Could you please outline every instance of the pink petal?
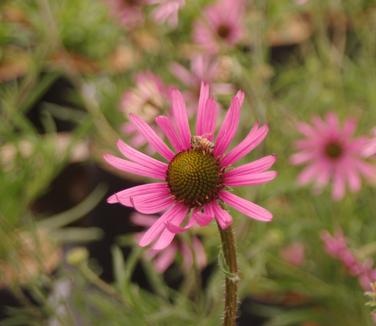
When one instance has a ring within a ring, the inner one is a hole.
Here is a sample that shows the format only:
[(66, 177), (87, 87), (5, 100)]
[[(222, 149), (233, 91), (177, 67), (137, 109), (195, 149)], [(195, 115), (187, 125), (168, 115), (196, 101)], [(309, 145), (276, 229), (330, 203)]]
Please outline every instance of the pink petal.
[(227, 186), (235, 186), (254, 185), (261, 184), (272, 181), (277, 175), (277, 171), (268, 171), (266, 172), (258, 173), (246, 175), (230, 176), (225, 176), (224, 180), (224, 184)]
[(332, 196), (334, 200), (339, 200), (343, 198), (345, 193), (345, 177), (342, 173), (337, 171), (337, 172), (334, 177), (333, 182), (332, 192)]
[(220, 207), (217, 202), (213, 201), (211, 204), (210, 202), (213, 213), (221, 229), (225, 229), (229, 227), (232, 223), (232, 218), (230, 214), (225, 210)]
[(300, 152), (293, 154), (290, 158), (290, 162), (294, 165), (299, 165), (308, 162), (314, 158), (316, 154), (312, 151), (306, 152)]
[(310, 165), (307, 167), (299, 174), (298, 179), (298, 183), (301, 185), (305, 185), (321, 174), (320, 171), (320, 165), (319, 163), (315, 163), (315, 164)]
[(206, 214), (203, 213), (198, 210), (195, 210), (192, 215), (192, 218), (201, 226), (206, 226), (213, 220), (214, 216), (213, 216)]
[[(164, 249), (171, 243), (175, 236), (175, 233), (169, 231), (167, 227), (165, 227), (165, 228), (162, 232), (159, 238), (154, 244), (152, 248), (155, 250), (162, 250)], [(177, 225), (181, 224), (185, 217), (188, 212), (188, 208), (182, 206), (183, 208), (181, 211), (173, 216), (165, 222), (172, 221), (170, 222), (176, 225)]]
[(122, 171), (137, 175), (154, 178), (164, 180), (166, 177), (166, 171), (162, 172), (164, 171), (157, 169), (151, 169), (147, 167), (141, 165), (137, 163), (131, 162), (117, 157), (110, 154), (106, 154), (103, 156), (106, 162), (112, 166)]
[(202, 135), (206, 137), (208, 140), (212, 141), (214, 137), (214, 133), (215, 131), (217, 118), (219, 109), (218, 110), (218, 105), (214, 99), (210, 98), (207, 101), (206, 106), (206, 110), (204, 111), (203, 118), (204, 124), (202, 130)]
[(190, 71), (183, 66), (179, 64), (173, 63), (170, 67), (171, 72), (181, 81), (186, 85), (189, 86), (193, 87), (195, 84), (195, 79), (192, 75)]
[(155, 251), (159, 253), (157, 257), (154, 259), (153, 263), (156, 269), (159, 273), (164, 273), (167, 269), (173, 263), (177, 253), (177, 246), (175, 245), (171, 245), (171, 246), (167, 248), (163, 251)]
[(151, 183), (149, 184), (132, 187), (116, 193), (108, 198), (107, 202), (111, 204), (120, 202), (124, 205), (129, 207), (133, 206), (130, 198), (132, 197), (133, 199), (137, 196), (142, 195), (154, 193), (155, 194), (165, 194), (169, 192), (169, 189), (167, 183)]
[(360, 178), (357, 172), (352, 170), (353, 169), (348, 169), (347, 174), (347, 178), (350, 190), (354, 192), (358, 192), (359, 191), (361, 187), (361, 183)]
[(177, 132), (181, 139), (185, 150), (191, 147), (191, 134), (188, 122), (188, 117), (184, 99), (180, 91), (176, 89), (171, 91), (172, 103), (172, 108), (175, 121), (176, 122)]
[(249, 163), (245, 164), (226, 172), (225, 177), (245, 175), (250, 174), (263, 172), (267, 170), (274, 164), (276, 160), (276, 156), (274, 155), (270, 155), (262, 158)]
[(164, 157), (169, 161), (174, 157), (174, 154), (167, 146), (163, 141), (149, 125), (139, 117), (134, 114), (129, 114), (129, 118), (132, 122), (148, 141), (151, 147)]
[(215, 145), (214, 152), (215, 156), (219, 157), (224, 153), (231, 142), (236, 132), (239, 123), (240, 115), (240, 110), (241, 104), (240, 99), (244, 97), (243, 93), (239, 91), (237, 95), (233, 98), (229, 109), (226, 115), (222, 125), (219, 131)]
[(157, 194), (153, 193), (151, 194), (143, 195), (135, 197), (129, 197), (133, 207), (139, 212), (145, 214), (153, 214), (158, 213), (166, 209), (174, 203), (174, 197), (170, 194), (159, 193)]
[(172, 206), (153, 224), (143, 235), (139, 242), (140, 247), (144, 247), (148, 245), (158, 237), (166, 227), (165, 228), (165, 223), (170, 220), (177, 216), (184, 214), (183, 219), (187, 211), (187, 208), (182, 205), (178, 203), (177, 203)]
[(135, 212), (135, 213), (132, 214), (130, 218), (131, 222), (135, 225), (145, 227), (149, 227), (156, 221), (158, 217), (156, 216), (150, 215), (146, 215)]
[(204, 119), (206, 107), (206, 104), (209, 97), (209, 85), (203, 82), (201, 82), (200, 94), (199, 99), (197, 115), (196, 124), (196, 134), (201, 137), (204, 133), (205, 120)]
[(191, 228), (194, 225), (195, 219), (191, 217), (189, 221), (185, 227), (181, 227), (170, 222), (167, 222), (166, 225), (167, 229), (171, 232), (177, 234), (177, 233), (181, 233), (185, 232)]
[(204, 247), (203, 246), (201, 241), (197, 237), (193, 237), (192, 241), (193, 249), (195, 253), (195, 257), (196, 259), (197, 265), (200, 269), (204, 268), (207, 264), (207, 259)]
[(173, 126), (172, 123), (168, 117), (164, 116), (158, 116), (155, 120), (158, 125), (176, 151), (179, 152), (184, 150), (184, 147)]
[(236, 162), (245, 156), (257, 146), (264, 140), (268, 133), (268, 126), (263, 126), (257, 130), (257, 123), (249, 133), (245, 139), (236, 146), (225, 156), (221, 162), (222, 166), (225, 167)]
[(262, 207), (245, 199), (239, 197), (226, 191), (221, 191), (219, 194), (220, 199), (226, 203), (240, 212), (251, 218), (261, 221), (265, 221), (266, 222), (271, 221), (272, 217), (271, 213)]
[(152, 170), (157, 170), (161, 171), (162, 174), (165, 174), (167, 170), (168, 165), (148, 156), (129, 146), (124, 142), (122, 140), (118, 140), (117, 145), (118, 148), (123, 155), (130, 160), (135, 162)]

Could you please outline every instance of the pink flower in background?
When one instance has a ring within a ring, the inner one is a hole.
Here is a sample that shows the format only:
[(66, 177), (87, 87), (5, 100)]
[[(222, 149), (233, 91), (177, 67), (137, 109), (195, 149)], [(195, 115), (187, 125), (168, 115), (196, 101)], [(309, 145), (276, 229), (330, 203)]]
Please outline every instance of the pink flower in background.
[(197, 99), (199, 94), (201, 82), (204, 81), (205, 83), (212, 84), (212, 89), (214, 94), (217, 95), (223, 94), (224, 95), (232, 93), (233, 89), (232, 85), (227, 83), (215, 83), (219, 76), (219, 66), (217, 61), (214, 57), (206, 55), (196, 55), (191, 58), (190, 69), (185, 68), (183, 65), (176, 63), (171, 64), (171, 70), (175, 77), (181, 81), (188, 89), (186, 96), (187, 102), (196, 105)]
[(108, 6), (112, 15), (118, 19), (120, 24), (128, 28), (132, 28), (141, 25), (144, 21), (144, 17), (143, 8), (147, 0), (104, 0)]
[[(127, 117), (129, 113), (134, 113), (140, 116), (149, 123), (153, 122), (156, 116), (160, 115), (166, 108), (168, 104), (168, 87), (162, 82), (158, 76), (150, 72), (142, 72), (137, 75), (135, 79), (136, 85), (135, 87), (125, 92), (121, 100), (120, 108)], [(147, 142), (146, 138), (138, 132), (134, 124), (128, 122), (123, 125), (123, 131), (128, 138), (131, 138), (130, 144), (135, 147), (139, 147), (145, 145)]]
[(239, 41), (243, 38), (245, 28), (244, 25), (244, 10), (245, 4), (243, 0), (220, 0), (206, 9), (203, 16), (195, 25), (193, 35), (194, 41), (211, 53), (218, 52), (221, 47), (232, 47), (240, 42)]
[(282, 258), (287, 262), (297, 267), (302, 266), (305, 256), (305, 248), (303, 244), (299, 242), (295, 242), (283, 248), (280, 253)]
[(321, 238), (324, 243), (326, 252), (331, 256), (337, 259), (342, 263), (349, 273), (351, 275), (357, 278), (359, 282), (363, 289), (368, 290), (371, 282), (376, 281), (376, 269), (373, 268), (373, 264), (372, 260), (369, 260), (361, 262), (352, 252), (348, 247), (347, 242), (342, 230), (337, 230), (333, 236), (327, 231), (322, 231)]
[(165, 22), (172, 27), (176, 27), (178, 23), (178, 13), (181, 7), (185, 6), (185, 0), (148, 0), (150, 4), (155, 4), (159, 6), (153, 10), (152, 15), (155, 21), (159, 23), (163, 23)]
[(372, 131), (372, 135), (368, 142), (367, 143), (364, 150), (363, 155), (367, 157), (375, 156), (376, 154), (376, 129), (375, 127)]
[[(120, 140), (117, 143), (119, 151), (128, 159), (123, 159), (107, 153), (104, 158), (111, 166), (128, 173), (158, 179), (158, 182), (137, 186), (118, 192), (108, 198), (108, 203), (119, 203), (129, 207), (133, 207), (142, 214), (154, 214), (163, 212), (153, 225), (145, 232), (139, 242), (140, 247), (153, 243), (153, 249), (158, 250), (166, 248), (172, 241), (176, 233), (184, 232), (195, 224), (203, 226), (215, 219), (223, 230), (232, 224), (232, 216), (222, 207), (226, 204), (249, 217), (266, 223), (272, 219), (272, 214), (263, 208), (230, 192), (228, 187), (234, 187), (263, 184), (275, 179), (276, 171), (266, 171), (275, 163), (275, 157), (271, 155), (234, 168), (233, 165), (245, 156), (264, 140), (268, 132), (268, 127), (255, 124), (244, 140), (228, 151), (237, 130), (240, 118), (240, 111), (244, 98), (244, 93), (240, 91), (234, 97), (216, 136), (217, 104), (209, 95), (209, 86), (202, 83), (198, 108), (195, 135), (191, 135), (185, 103), (182, 94), (177, 90), (171, 91), (172, 111), (171, 116), (157, 116), (156, 122), (172, 145), (173, 151), (143, 119), (132, 113), (128, 118), (165, 162), (152, 158), (136, 150)], [(183, 220), (187, 220), (187, 226), (181, 227)]]
[[(150, 249), (146, 253), (148, 258), (152, 259), (155, 267), (157, 271), (162, 273), (168, 269), (174, 262), (177, 254), (180, 253), (182, 258), (182, 267), (187, 271), (193, 267), (193, 259), (192, 250), (193, 248), (197, 267), (201, 269), (205, 268), (207, 264), (207, 260), (204, 248), (199, 238), (194, 236), (192, 239), (192, 249), (190, 249), (187, 243), (183, 239), (179, 239), (180, 241), (175, 240), (172, 244), (162, 251), (158, 251)], [(131, 221), (136, 225), (143, 227), (151, 227), (158, 217), (134, 213), (131, 217)], [(143, 232), (137, 234), (137, 239), (139, 240), (143, 237)]]
[(300, 184), (304, 185), (310, 182), (314, 182), (318, 192), (332, 180), (332, 197), (336, 200), (343, 199), (347, 183), (351, 191), (355, 192), (360, 190), (361, 186), (360, 175), (370, 178), (375, 178), (376, 174), (375, 168), (364, 161), (364, 156), (363, 154), (366, 143), (365, 138), (356, 138), (353, 136), (356, 126), (356, 122), (351, 119), (346, 120), (342, 127), (341, 127), (337, 117), (334, 113), (328, 113), (325, 121), (317, 117), (313, 118), (311, 125), (304, 123), (299, 123), (297, 127), (300, 132), (306, 137), (296, 142), (298, 152), (291, 157), (291, 162), (296, 165), (304, 164), (308, 165), (299, 176), (298, 180)]

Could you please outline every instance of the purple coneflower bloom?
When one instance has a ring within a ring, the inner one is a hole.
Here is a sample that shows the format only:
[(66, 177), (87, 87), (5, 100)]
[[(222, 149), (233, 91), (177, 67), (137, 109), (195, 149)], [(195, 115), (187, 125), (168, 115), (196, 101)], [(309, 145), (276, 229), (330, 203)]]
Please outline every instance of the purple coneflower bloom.
[(243, 0), (222, 0), (210, 6), (205, 10), (204, 15), (200, 20), (195, 23), (193, 36), (194, 41), (211, 53), (219, 52), (220, 46), (231, 47), (238, 43), (242, 38), (244, 34), (244, 8), (245, 4)]
[[(120, 140), (117, 143), (119, 151), (128, 159), (123, 159), (107, 153), (103, 158), (112, 166), (122, 171), (160, 180), (156, 182), (134, 187), (118, 192), (107, 199), (109, 203), (118, 203), (131, 207), (144, 214), (152, 214), (163, 212), (161, 216), (144, 234), (139, 242), (139, 246), (147, 246), (153, 242), (153, 249), (158, 250), (166, 248), (172, 241), (176, 233), (182, 232), (196, 224), (203, 226), (215, 219), (223, 230), (232, 224), (232, 217), (224, 207), (225, 203), (249, 217), (266, 223), (272, 219), (272, 214), (263, 208), (230, 192), (230, 187), (262, 184), (275, 179), (276, 171), (267, 171), (275, 161), (275, 155), (267, 156), (250, 163), (235, 168), (231, 166), (244, 157), (265, 139), (269, 127), (255, 124), (244, 140), (227, 152), (227, 150), (236, 133), (240, 118), (240, 110), (244, 100), (244, 93), (240, 91), (234, 97), (216, 136), (217, 104), (209, 95), (209, 85), (203, 84), (201, 89), (196, 122), (195, 135), (191, 134), (186, 107), (182, 94), (177, 90), (171, 91), (172, 111), (171, 116), (157, 116), (156, 122), (174, 149), (173, 151), (142, 118), (134, 114), (129, 115), (130, 120), (164, 161), (152, 158), (136, 150)], [(189, 221), (185, 227), (180, 226), (187, 217)]]
[(356, 127), (356, 122), (351, 119), (347, 119), (342, 128), (335, 113), (328, 113), (325, 121), (317, 117), (313, 118), (311, 125), (304, 123), (299, 123), (297, 127), (300, 132), (305, 136), (305, 139), (296, 142), (296, 146), (298, 150), (291, 158), (291, 162), (296, 165), (305, 164), (309, 164), (298, 177), (299, 183), (303, 185), (312, 181), (319, 191), (332, 180), (333, 184), (332, 191), (332, 195), (333, 199), (338, 200), (344, 197), (346, 186), (346, 182), (349, 186), (350, 190), (354, 192), (359, 191), (361, 186), (360, 175), (370, 178), (375, 178), (375, 169), (370, 165), (364, 161), (364, 149), (367, 142), (365, 138), (358, 138), (352, 137)]

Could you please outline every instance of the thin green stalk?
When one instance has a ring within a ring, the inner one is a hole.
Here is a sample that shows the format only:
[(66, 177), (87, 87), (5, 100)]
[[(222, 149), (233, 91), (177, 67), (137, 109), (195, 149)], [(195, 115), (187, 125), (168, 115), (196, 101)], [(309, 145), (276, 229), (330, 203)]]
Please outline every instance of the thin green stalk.
[(223, 231), (218, 224), (218, 229), (220, 234), (222, 245), (223, 256), (225, 261), (226, 266), (225, 277), (225, 300), (224, 317), (223, 326), (236, 326), (238, 300), (237, 296), (239, 279), (236, 253), (236, 249), (234, 237), (233, 232), (231, 226), (224, 230)]

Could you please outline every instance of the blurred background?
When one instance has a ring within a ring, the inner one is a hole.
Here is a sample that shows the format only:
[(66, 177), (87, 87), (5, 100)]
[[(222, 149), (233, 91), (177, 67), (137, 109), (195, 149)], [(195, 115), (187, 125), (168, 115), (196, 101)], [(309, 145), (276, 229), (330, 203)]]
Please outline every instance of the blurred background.
[(275, 326), (290, 325), (314, 326), (319, 325), (364, 326), (376, 324), (373, 308), (376, 298), (371, 282), (376, 280), (376, 268), (372, 265), (376, 254), (375, 183), (365, 181), (358, 192), (348, 192), (339, 202), (332, 199), (330, 186), (318, 193), (310, 186), (300, 186), (296, 178), (303, 169), (291, 164), (290, 157), (295, 151), (295, 142), (302, 137), (296, 128), (299, 121), (310, 123), (312, 117), (334, 112), (341, 122), (353, 117), (358, 123), (356, 135), (371, 136), (376, 120), (376, 4), (374, 0), (271, 0), (229, 1), (65, 0), (1, 0), (0, 9), (0, 325), (159, 325), (220, 325), (223, 307), (223, 268), (219, 254), (220, 243), (215, 224), (179, 236), (165, 252), (157, 253), (137, 246), (137, 235), (151, 223), (150, 219), (138, 217), (130, 208), (105, 203), (111, 193), (148, 181), (112, 169), (102, 159), (103, 153), (116, 153), (116, 141), (120, 138), (146, 152), (151, 151), (128, 123), (127, 113), (137, 113), (149, 122), (169, 108), (168, 89), (173, 86), (181, 89), (194, 118), (201, 79), (209, 83), (224, 115), (236, 90), (244, 90), (246, 99), (236, 141), (242, 140), (256, 121), (270, 124), (268, 139), (248, 157), (247, 162), (273, 152), (277, 155), (278, 178), (267, 185), (240, 189), (237, 193), (269, 209), (275, 217), (270, 224), (256, 223), (233, 211), (240, 273), (240, 307), (238, 324)]

